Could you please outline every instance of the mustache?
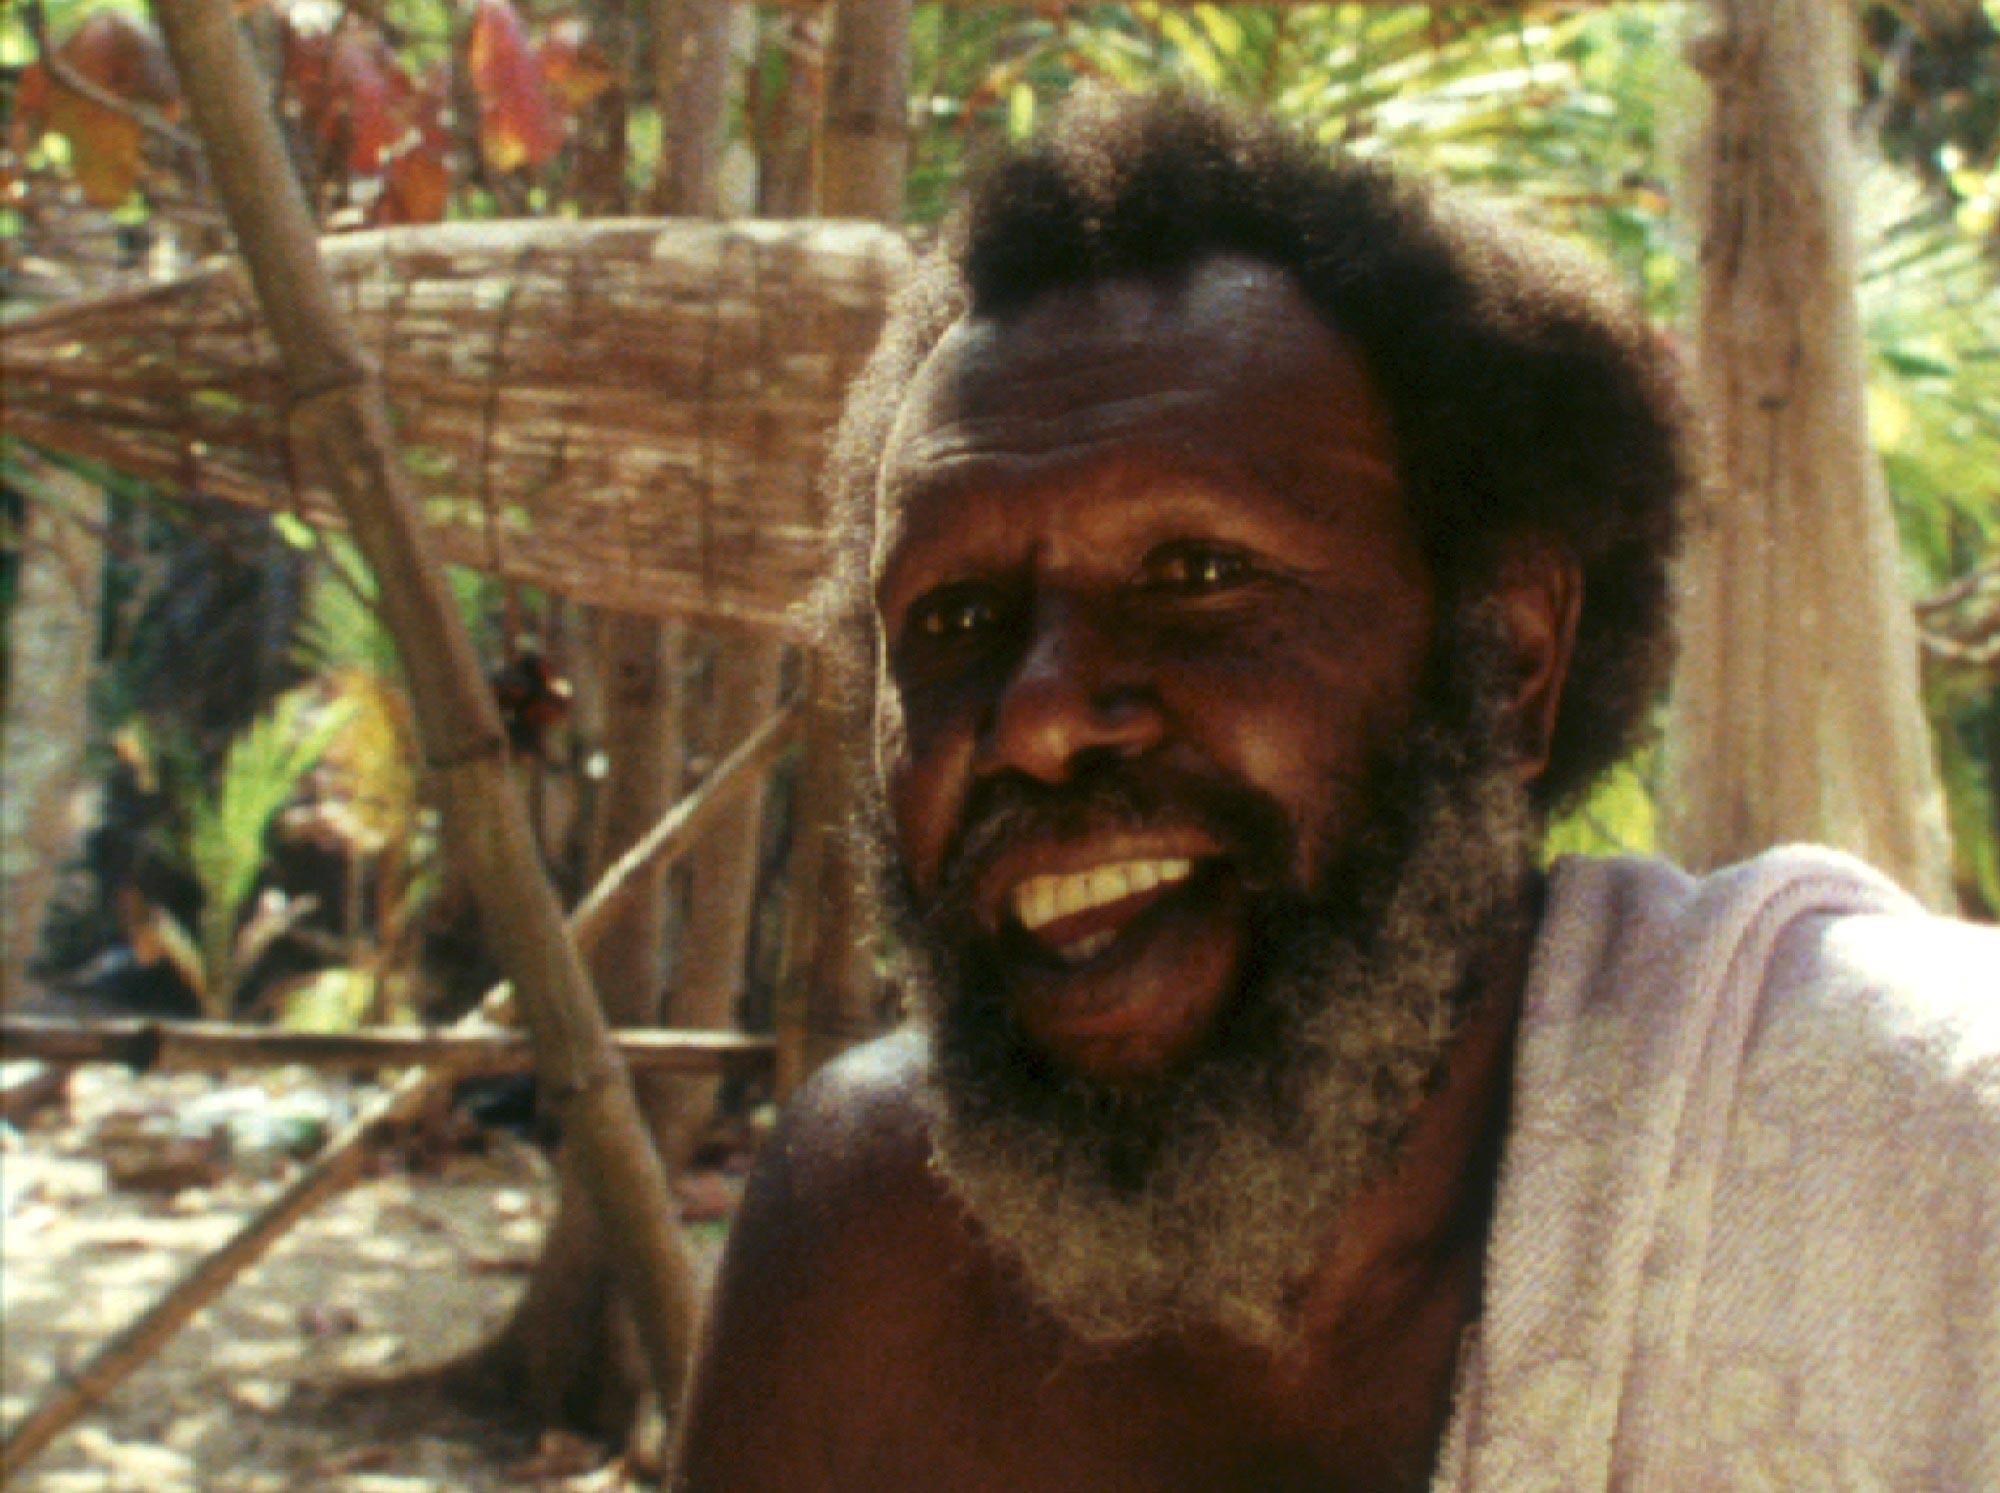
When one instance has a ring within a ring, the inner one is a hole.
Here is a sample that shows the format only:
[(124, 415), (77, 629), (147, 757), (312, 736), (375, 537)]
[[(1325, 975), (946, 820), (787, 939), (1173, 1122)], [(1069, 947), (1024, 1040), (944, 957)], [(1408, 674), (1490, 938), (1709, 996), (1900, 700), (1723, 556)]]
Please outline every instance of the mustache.
[(1068, 842), (1107, 833), (1194, 829), (1215, 842), (1247, 886), (1254, 890), (1281, 884), (1291, 867), (1294, 838), (1288, 815), (1277, 801), (1253, 789), (1159, 763), (1106, 757), (1080, 763), (1069, 779), (1055, 785), (1010, 772), (974, 786), (943, 858), (933, 912), (939, 924), (966, 926), (978, 886), (997, 860), (1025, 842)]

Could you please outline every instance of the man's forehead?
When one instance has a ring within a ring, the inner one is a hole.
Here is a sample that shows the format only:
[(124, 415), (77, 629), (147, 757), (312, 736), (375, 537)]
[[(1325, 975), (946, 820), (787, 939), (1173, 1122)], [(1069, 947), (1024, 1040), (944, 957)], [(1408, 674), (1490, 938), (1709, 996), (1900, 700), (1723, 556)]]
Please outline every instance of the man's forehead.
[(1155, 460), (1183, 457), (1193, 464), (1308, 472), (1317, 464), (1350, 468), (1357, 460), (1392, 467), (1388, 418), (1367, 372), (1348, 340), (1325, 322), (1285, 270), (1244, 256), (1215, 255), (1173, 278), (1117, 278), (1058, 288), (1001, 317), (969, 315), (950, 327), (909, 383), (896, 416), (879, 480), (878, 546), (890, 544), (912, 496), (1052, 464), (1143, 452)]
[(927, 357), (905, 393), (906, 429), (913, 413), (977, 415), (997, 405), (1013, 410), (1039, 408), (1043, 401), (1059, 409), (1085, 375), (1106, 384), (1108, 393), (1152, 394), (1207, 389), (1246, 379), (1306, 377), (1350, 355), (1343, 338), (1326, 325), (1286, 270), (1245, 256), (1216, 254), (1173, 276), (1123, 276), (1058, 287), (1003, 315), (967, 315), (954, 324)]

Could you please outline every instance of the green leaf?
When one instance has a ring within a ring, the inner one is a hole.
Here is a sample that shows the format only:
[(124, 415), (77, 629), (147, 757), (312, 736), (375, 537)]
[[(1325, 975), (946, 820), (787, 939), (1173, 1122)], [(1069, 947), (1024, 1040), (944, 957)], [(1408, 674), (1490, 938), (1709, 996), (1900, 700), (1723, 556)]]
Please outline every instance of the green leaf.
[(353, 708), (348, 704), (320, 705), (309, 686), (285, 694), (231, 743), (216, 790), (197, 797), (190, 815), (189, 857), (204, 898), (198, 926), (211, 1015), (227, 1016), (240, 972), (234, 958), (237, 921), (265, 860), (265, 837), (271, 822), (344, 725)]
[(1877, 354), (1889, 367), (1904, 377), (1949, 379), (1957, 372), (1956, 365), (1937, 356), (1894, 347), (1882, 347)]
[(350, 1032), (360, 1026), (374, 1004), (376, 977), (364, 971), (350, 968), (329, 968), (289, 987), (279, 999), (278, 1024), (287, 1030), (328, 1034)]

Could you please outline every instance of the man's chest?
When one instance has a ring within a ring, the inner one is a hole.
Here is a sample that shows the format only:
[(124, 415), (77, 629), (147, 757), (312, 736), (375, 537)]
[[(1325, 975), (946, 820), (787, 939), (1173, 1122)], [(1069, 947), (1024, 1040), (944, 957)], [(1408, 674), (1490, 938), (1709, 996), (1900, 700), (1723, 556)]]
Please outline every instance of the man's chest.
[(1343, 1493), (1428, 1487), (1448, 1409), (1448, 1372), (1410, 1379), (1393, 1363), (1369, 1383), (1308, 1382), (1275, 1389), (1255, 1367), (1196, 1359), (1170, 1351), (1094, 1350), (1052, 1345), (1048, 1335), (1031, 1330), (995, 1331), (959, 1323), (955, 1330), (909, 1346), (899, 1360), (854, 1383), (857, 1394), (848, 1411), (827, 1415), (828, 1462), (839, 1469), (833, 1486), (882, 1493), (941, 1489), (956, 1493), (1032, 1493), (1042, 1489), (1110, 1493)]

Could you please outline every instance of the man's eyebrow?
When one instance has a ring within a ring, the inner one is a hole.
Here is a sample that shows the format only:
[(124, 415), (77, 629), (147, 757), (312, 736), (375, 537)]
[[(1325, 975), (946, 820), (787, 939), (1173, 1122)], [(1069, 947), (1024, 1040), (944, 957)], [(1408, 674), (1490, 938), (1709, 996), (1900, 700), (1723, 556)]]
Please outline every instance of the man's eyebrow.
[[(1256, 458), (1239, 451), (1215, 447), (1179, 446), (1151, 440), (1142, 443), (1108, 442), (1095, 470), (1061, 479), (1082, 484), (1101, 481), (1130, 487), (1129, 508), (1156, 515), (1171, 525), (1178, 509), (1187, 519), (1224, 513), (1246, 501), (1269, 504), (1298, 521), (1324, 529), (1340, 528), (1342, 509), (1324, 503), (1325, 488), (1345, 476), (1402, 487), (1394, 463), (1350, 447), (1341, 447), (1319, 460)], [(876, 595), (881, 598), (883, 580), (922, 561), (933, 547), (948, 543), (957, 526), (950, 513), (955, 500), (968, 497), (1040, 459), (1034, 456), (975, 453), (955, 460), (903, 462), (885, 470), (878, 482), (878, 525), (873, 562)], [(914, 534), (900, 520), (915, 502), (923, 502), (934, 516)]]

